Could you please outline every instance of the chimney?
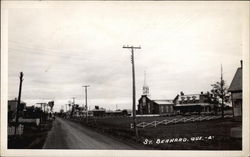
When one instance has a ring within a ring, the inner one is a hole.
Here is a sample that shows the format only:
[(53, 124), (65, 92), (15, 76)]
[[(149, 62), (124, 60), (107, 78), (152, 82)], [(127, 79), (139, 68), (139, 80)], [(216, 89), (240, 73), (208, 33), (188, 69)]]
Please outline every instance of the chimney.
[(243, 62), (244, 61), (240, 60), (241, 68), (243, 67)]

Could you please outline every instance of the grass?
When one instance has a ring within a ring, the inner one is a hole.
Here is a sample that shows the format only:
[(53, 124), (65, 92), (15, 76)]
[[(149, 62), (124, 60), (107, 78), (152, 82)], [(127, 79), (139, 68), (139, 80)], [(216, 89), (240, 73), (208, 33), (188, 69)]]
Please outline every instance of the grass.
[[(145, 139), (149, 139), (153, 141), (151, 145), (152, 147), (156, 147), (160, 149), (172, 149), (176, 150), (181, 149), (190, 150), (241, 150), (242, 148), (241, 139), (230, 138), (230, 132), (231, 128), (236, 127), (240, 127), (242, 122), (236, 122), (231, 118), (227, 118), (225, 119), (220, 119), (208, 121), (178, 124), (166, 126), (162, 126), (154, 128), (140, 129), (139, 132), (141, 136), (140, 139), (141, 141), (145, 141)], [(157, 139), (166, 139), (181, 138), (179, 137), (186, 138), (190, 141), (188, 142), (182, 142), (178, 143), (178, 142), (158, 144), (156, 142)], [(193, 137), (202, 137), (204, 140), (191, 141), (190, 139)], [(204, 139), (207, 137), (211, 137), (211, 139)]]
[[(237, 121), (232, 118), (226, 118), (222, 119), (219, 119), (207, 121), (187, 123), (174, 124), (168, 125), (160, 125), (156, 127), (138, 128), (139, 136), (138, 142), (142, 145), (145, 140), (149, 140), (153, 143), (145, 144), (145, 146), (151, 147), (156, 149), (173, 150), (242, 150), (242, 139), (238, 139), (230, 137), (230, 132), (231, 128), (236, 127), (241, 127), (242, 125), (241, 121)], [(135, 141), (133, 129), (130, 129), (130, 125), (133, 121), (132, 117), (106, 117), (102, 118), (98, 118), (90, 119), (88, 124), (83, 120), (74, 120), (82, 124), (97, 130), (119, 138), (128, 141)], [(141, 117), (137, 118), (137, 122), (151, 122), (156, 120), (160, 121), (161, 120), (176, 118), (174, 117)], [(177, 138), (184, 138), (188, 139), (188, 142), (165, 142), (169, 139), (174, 139)], [(201, 137), (203, 138), (193, 141), (191, 140), (192, 137)], [(157, 139), (163, 141), (162, 143), (157, 143)]]

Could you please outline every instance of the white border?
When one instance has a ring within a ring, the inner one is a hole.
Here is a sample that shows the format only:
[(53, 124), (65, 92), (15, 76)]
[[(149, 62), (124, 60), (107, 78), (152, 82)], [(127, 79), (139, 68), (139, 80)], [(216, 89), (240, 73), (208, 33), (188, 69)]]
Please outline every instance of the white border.
[[(249, 1), (241, 2), (233, 2), (236, 3), (241, 3), (245, 4), (242, 8), (242, 13), (245, 14), (245, 19), (242, 19), (243, 26), (246, 31), (242, 34), (243, 38), (242, 40), (243, 64), (243, 104), (245, 104), (243, 108), (243, 151), (180, 151), (182, 150), (174, 151), (170, 150), (164, 151), (150, 151), (144, 150), (140, 151), (134, 150), (80, 150), (25, 150), (7, 150), (7, 95), (8, 91), (7, 87), (8, 83), (8, 28), (8, 8), (38, 8), (45, 7), (43, 8), (52, 7), (65, 7), (65, 5), (73, 7), (76, 6), (76, 3), (83, 3), (78, 1), (79, 2), (45, 1), (40, 1), (36, 2), (32, 1), (1, 1), (1, 11), (1, 148), (1, 156), (66, 156), (119, 156), (123, 157), (128, 156), (155, 156), (153, 157), (170, 155), (171, 156), (205, 156), (203, 157), (212, 156), (226, 156), (230, 157), (243, 156), (249, 156), (249, 109), (250, 96), (249, 87), (249, 73), (250, 75), (249, 66), (249, 34), (249, 22), (250, 16), (249, 9), (250, 3)], [(92, 2), (83, 2), (86, 3), (124, 3), (122, 2), (113, 2), (96, 1)], [(163, 3), (164, 2), (150, 2), (148, 1), (143, 3)], [(179, 1), (175, 3), (190, 3), (186, 1), (181, 2)], [(128, 3), (142, 3), (142, 2), (136, 2), (125, 2)], [(191, 2), (194, 3), (200, 3), (198, 2)], [(217, 3), (218, 1), (213, 2)]]

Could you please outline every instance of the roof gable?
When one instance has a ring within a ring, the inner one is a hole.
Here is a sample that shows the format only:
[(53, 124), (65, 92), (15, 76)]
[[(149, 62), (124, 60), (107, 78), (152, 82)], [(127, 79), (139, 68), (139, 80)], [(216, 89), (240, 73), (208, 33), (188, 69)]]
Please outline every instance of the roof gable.
[(242, 91), (242, 68), (238, 68), (231, 83), (229, 89), (227, 90), (231, 92), (238, 91)]
[(178, 97), (178, 101), (182, 101), (191, 100), (199, 100), (200, 98), (200, 94), (189, 94), (187, 95), (181, 95)]

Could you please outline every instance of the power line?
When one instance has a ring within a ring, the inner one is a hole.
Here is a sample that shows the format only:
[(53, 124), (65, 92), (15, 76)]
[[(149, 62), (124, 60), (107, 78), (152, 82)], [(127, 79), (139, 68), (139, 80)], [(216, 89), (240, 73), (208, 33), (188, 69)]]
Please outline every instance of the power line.
[[(73, 50), (67, 49), (63, 51), (70, 52), (72, 53), (62, 53), (61, 50), (59, 50), (47, 48), (32, 47), (32, 46), (25, 44), (14, 44), (14, 46), (9, 46), (9, 49), (11, 49), (17, 52), (17, 54), (24, 53), (26, 53), (34, 55), (43, 55), (55, 57), (60, 57), (67, 58), (69, 57), (76, 58), (87, 61), (91, 60), (98, 61), (101, 59), (104, 60), (111, 60), (111, 58), (113, 62), (114, 58), (115, 57), (109, 56), (97, 56), (91, 57), (92, 55), (90, 52), (86, 51), (83, 54), (81, 51), (77, 50)], [(29, 50), (31, 51), (27, 51), (27, 49)], [(71, 54), (75, 53), (74, 54), (74, 55)], [(84, 56), (81, 55), (84, 54)], [(34, 51), (35, 49), (35, 53)], [(119, 61), (118, 59), (117, 61)], [(86, 59), (87, 58), (89, 59)]]

